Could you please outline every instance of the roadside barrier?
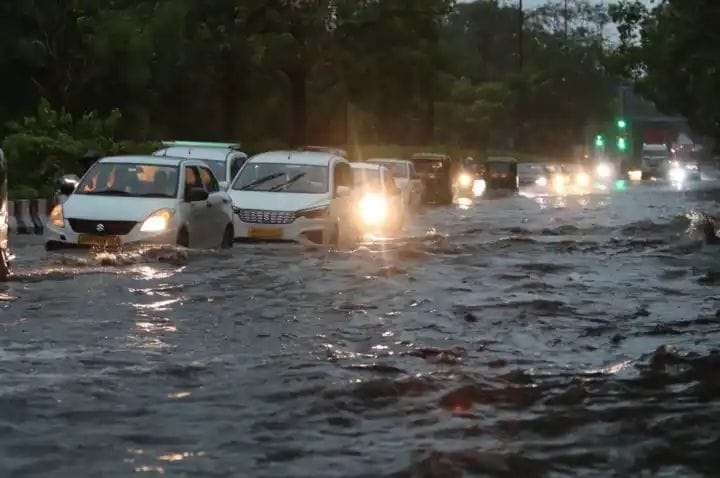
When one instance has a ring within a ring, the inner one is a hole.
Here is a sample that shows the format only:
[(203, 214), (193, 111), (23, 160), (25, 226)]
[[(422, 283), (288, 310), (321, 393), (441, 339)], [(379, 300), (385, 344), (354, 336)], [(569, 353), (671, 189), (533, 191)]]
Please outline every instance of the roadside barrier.
[(55, 201), (42, 199), (33, 199), (31, 200), (8, 201), (8, 208), (9, 215), (8, 219), (9, 231), (12, 234), (25, 235), (43, 235), (49, 214)]

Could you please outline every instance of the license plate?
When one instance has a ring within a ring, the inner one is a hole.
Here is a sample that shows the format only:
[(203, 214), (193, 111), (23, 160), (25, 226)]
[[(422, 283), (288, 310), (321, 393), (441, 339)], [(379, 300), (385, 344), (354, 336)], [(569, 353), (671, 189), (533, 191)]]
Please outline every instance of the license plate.
[(281, 239), (283, 235), (281, 228), (251, 228), (249, 232), (249, 237), (256, 239)]
[(119, 247), (121, 244), (121, 239), (117, 236), (105, 236), (95, 235), (81, 234), (79, 237), (79, 244), (84, 246), (101, 247), (105, 248), (112, 247)]

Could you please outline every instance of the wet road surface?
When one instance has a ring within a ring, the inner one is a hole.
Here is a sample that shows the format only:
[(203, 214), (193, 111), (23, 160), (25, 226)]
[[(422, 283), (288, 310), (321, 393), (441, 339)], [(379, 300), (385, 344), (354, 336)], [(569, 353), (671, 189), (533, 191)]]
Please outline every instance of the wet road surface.
[(16, 246), (16, 281), (0, 286), (0, 476), (376, 477), (547, 476), (716, 476), (720, 467), (720, 259), (717, 246), (702, 243), (703, 214), (720, 215), (714, 182), (682, 192), (660, 184), (635, 186), (608, 194), (570, 197), (515, 197), (423, 211), (404, 238), (341, 252), (310, 251), (288, 244), (239, 245), (229, 253), (161, 249), (116, 255), (45, 253), (38, 238)]

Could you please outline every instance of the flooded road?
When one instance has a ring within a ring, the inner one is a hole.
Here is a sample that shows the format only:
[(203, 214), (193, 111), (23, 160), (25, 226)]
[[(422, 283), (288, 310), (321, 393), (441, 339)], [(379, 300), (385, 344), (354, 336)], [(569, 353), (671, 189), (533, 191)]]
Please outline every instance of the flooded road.
[(720, 468), (720, 247), (703, 243), (703, 214), (720, 216), (720, 188), (708, 181), (690, 191), (677, 191), (663, 184), (638, 185), (608, 194), (570, 197), (516, 197), (425, 210), (408, 230), (408, 238), (366, 245), (351, 252), (308, 251), (294, 245), (240, 245), (229, 252), (188, 252), (163, 249), (119, 256), (45, 253), (38, 240), (17, 247), (16, 281), (0, 286), (0, 476), (143, 476), (372, 477), (551, 476), (713, 476)]

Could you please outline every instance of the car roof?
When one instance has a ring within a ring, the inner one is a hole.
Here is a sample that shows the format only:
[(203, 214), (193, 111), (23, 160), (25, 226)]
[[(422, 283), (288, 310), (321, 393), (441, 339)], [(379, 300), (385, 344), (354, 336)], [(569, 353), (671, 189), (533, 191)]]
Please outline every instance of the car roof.
[(136, 155), (134, 156), (117, 156), (101, 158), (98, 162), (105, 164), (109, 163), (114, 164), (122, 163), (125, 164), (142, 164), (162, 166), (177, 166), (186, 161), (182, 158), (170, 157), (162, 157), (142, 155)]
[(226, 161), (228, 157), (234, 153), (241, 155), (246, 154), (234, 149), (219, 147), (198, 147), (176, 146), (172, 146), (156, 151), (153, 156), (174, 157), (192, 159), (198, 159), (208, 161), (215, 161), (222, 162)]
[(412, 160), (447, 160), (452, 159), (447, 155), (443, 154), (429, 153), (417, 153), (412, 155)]
[(411, 163), (410, 161), (402, 159), (392, 158), (372, 158), (367, 160), (369, 161), (367, 162), (376, 163), (389, 163), (406, 164)]
[(316, 165), (317, 166), (329, 166), (333, 160), (347, 162), (344, 158), (331, 153), (310, 151), (301, 151), (284, 150), (280, 151), (273, 151), (259, 154), (249, 159), (248, 163), (263, 163), (286, 164)]
[(381, 170), (382, 166), (378, 164), (365, 162), (351, 162), (350, 164), (351, 168), (355, 169), (376, 170)]

